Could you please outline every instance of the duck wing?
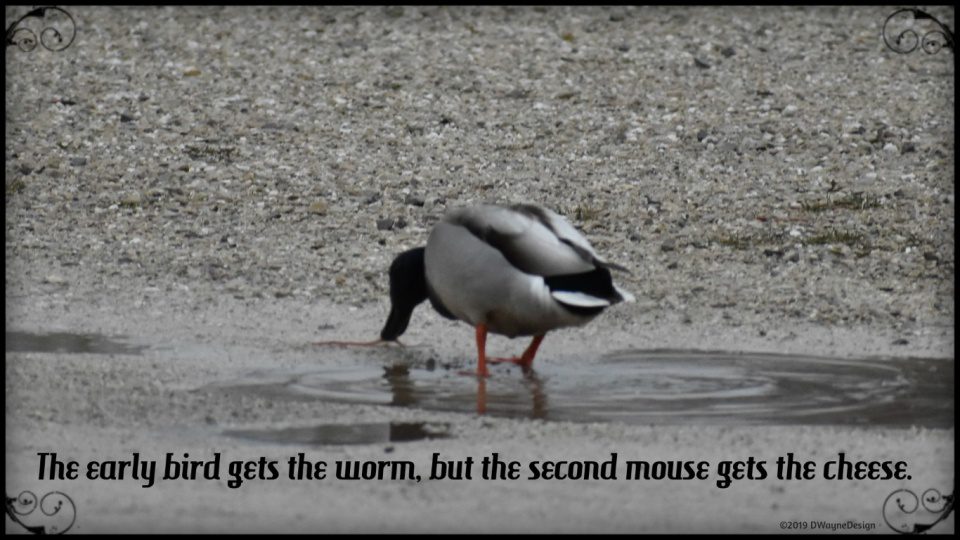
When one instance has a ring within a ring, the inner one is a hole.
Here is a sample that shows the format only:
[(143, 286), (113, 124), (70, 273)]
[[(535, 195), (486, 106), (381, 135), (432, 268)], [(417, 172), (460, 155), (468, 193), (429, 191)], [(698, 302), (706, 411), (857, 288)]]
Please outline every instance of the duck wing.
[(462, 226), (475, 236), (496, 249), (516, 268), (526, 273), (546, 277), (590, 272), (599, 266), (605, 267), (610, 265), (599, 258), (587, 240), (558, 214), (540, 207), (531, 205), (516, 205), (508, 207), (496, 205), (483, 205), (462, 209), (449, 215), (447, 219), (452, 223)]

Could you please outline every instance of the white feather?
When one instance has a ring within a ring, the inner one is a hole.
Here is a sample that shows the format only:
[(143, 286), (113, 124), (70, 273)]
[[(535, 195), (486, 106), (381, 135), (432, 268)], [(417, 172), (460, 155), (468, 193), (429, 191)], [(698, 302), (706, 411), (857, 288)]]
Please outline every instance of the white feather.
[(552, 291), (551, 296), (558, 301), (568, 305), (582, 307), (606, 307), (611, 305), (609, 301), (604, 299), (595, 297), (581, 292), (565, 291)]
[(621, 288), (614, 284), (613, 286), (616, 291), (622, 296), (625, 302), (635, 302), (635, 297), (631, 293)]

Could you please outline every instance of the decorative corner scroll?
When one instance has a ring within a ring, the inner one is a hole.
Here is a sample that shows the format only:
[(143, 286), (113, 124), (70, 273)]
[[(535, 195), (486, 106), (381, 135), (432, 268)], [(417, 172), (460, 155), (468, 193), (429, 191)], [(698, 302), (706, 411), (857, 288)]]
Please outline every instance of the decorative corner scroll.
[[(76, 24), (72, 16), (64, 9), (54, 6), (44, 6), (33, 9), (22, 16), (9, 26), (6, 31), (6, 46), (17, 46), (21, 51), (28, 52), (36, 48), (38, 43), (48, 50), (58, 52), (66, 49), (72, 44), (76, 36)], [(36, 31), (28, 25), (34, 19), (40, 19), (40, 29)]]
[[(62, 492), (56, 491), (48, 493), (38, 500), (36, 496), (30, 491), (24, 491), (17, 498), (6, 496), (6, 512), (9, 518), (23, 527), (29, 532), (36, 534), (62, 534), (68, 531), (73, 525), (76, 519), (76, 508), (71, 498)], [(39, 513), (33, 513), (39, 508)]]
[[(932, 15), (919, 9), (911, 8), (901, 8), (888, 16), (882, 28), (882, 36), (887, 47), (898, 54), (908, 54), (920, 47), (928, 54), (935, 54), (945, 47), (955, 53), (954, 37), (952, 31)], [(912, 27), (916, 22), (920, 27), (924, 26), (936, 25), (936, 28), (925, 32), (922, 38)], [(908, 27), (894, 35), (895, 30), (888, 30), (888, 26), (892, 23), (894, 28)]]
[(908, 489), (897, 489), (888, 496), (884, 502), (882, 511), (885, 522), (893, 531), (904, 534), (923, 534), (945, 519), (953, 512), (955, 500), (954, 494), (942, 495), (935, 488), (929, 488), (919, 497), (912, 491)]

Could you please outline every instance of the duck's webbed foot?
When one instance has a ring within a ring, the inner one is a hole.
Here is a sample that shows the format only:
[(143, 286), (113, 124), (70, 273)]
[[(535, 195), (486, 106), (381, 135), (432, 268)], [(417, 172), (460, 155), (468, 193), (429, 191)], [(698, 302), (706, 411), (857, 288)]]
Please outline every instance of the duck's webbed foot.
[(534, 337), (530, 344), (520, 357), (500, 358), (491, 358), (487, 359), (492, 363), (502, 363), (506, 362), (513, 363), (519, 366), (525, 371), (532, 369), (532, 364), (537, 351), (540, 344), (546, 335), (542, 334)]

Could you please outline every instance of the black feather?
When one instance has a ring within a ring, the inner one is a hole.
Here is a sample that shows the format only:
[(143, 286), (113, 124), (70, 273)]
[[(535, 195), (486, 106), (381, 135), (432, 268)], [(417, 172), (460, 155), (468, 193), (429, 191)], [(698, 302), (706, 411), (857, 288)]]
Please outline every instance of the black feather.
[(395, 340), (406, 331), (414, 308), (428, 298), (424, 265), (424, 248), (420, 247), (399, 254), (392, 263), (389, 271), (391, 310), (387, 320), (381, 332), (381, 339), (389, 341)]
[(389, 272), (391, 309), (386, 322), (381, 332), (381, 339), (388, 341), (395, 340), (406, 331), (413, 311), (421, 303), (429, 298), (432, 305), (441, 315), (451, 319), (455, 318), (432, 293), (429, 288), (425, 273), (424, 258), (425, 247), (420, 247), (409, 250), (398, 255), (392, 263)]
[[(604, 267), (598, 267), (593, 270), (582, 273), (545, 277), (545, 282), (551, 291), (563, 291), (578, 292), (607, 300), (612, 304), (625, 300), (614, 287), (610, 271)], [(571, 305), (558, 301), (563, 307), (576, 314), (593, 315), (600, 313), (606, 307), (587, 307)]]

